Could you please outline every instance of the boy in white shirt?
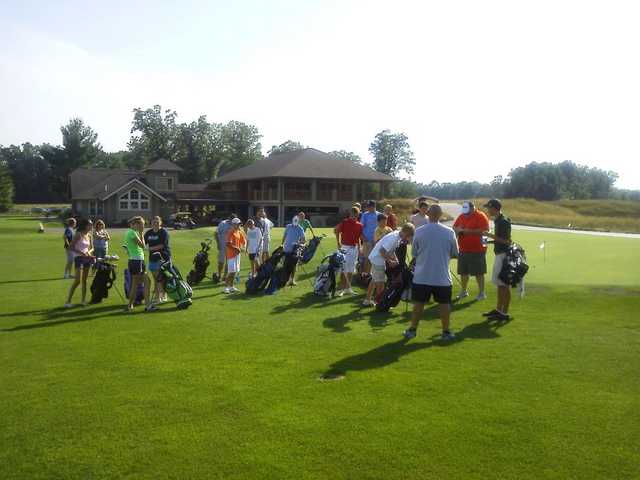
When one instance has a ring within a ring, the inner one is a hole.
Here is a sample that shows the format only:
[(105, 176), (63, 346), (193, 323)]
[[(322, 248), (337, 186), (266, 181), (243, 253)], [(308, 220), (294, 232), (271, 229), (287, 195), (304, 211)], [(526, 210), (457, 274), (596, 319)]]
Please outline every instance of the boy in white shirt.
[(389, 233), (382, 237), (375, 245), (368, 258), (372, 266), (371, 273), (372, 277), (367, 290), (367, 298), (363, 301), (363, 306), (374, 306), (375, 303), (373, 299), (378, 293), (384, 291), (385, 281), (385, 271), (387, 262), (392, 267), (398, 265), (398, 260), (395, 253), (401, 241), (410, 242), (415, 232), (415, 226), (410, 223), (406, 223), (400, 230)]
[(250, 218), (246, 223), (247, 229), (246, 233), (248, 242), (247, 251), (251, 264), (251, 270), (250, 277), (254, 277), (259, 266), (260, 254), (263, 244), (263, 234), (261, 229), (255, 226), (255, 222)]

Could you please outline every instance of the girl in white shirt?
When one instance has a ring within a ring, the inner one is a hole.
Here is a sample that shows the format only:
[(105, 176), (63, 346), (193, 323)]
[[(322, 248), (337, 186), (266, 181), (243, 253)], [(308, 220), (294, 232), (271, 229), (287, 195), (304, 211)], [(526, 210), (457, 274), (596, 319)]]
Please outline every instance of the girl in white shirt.
[(247, 238), (247, 251), (251, 265), (251, 277), (255, 276), (257, 269), (259, 265), (260, 255), (263, 243), (263, 235), (261, 229), (256, 227), (254, 222), (252, 219), (248, 219), (246, 223), (247, 231), (246, 230)]

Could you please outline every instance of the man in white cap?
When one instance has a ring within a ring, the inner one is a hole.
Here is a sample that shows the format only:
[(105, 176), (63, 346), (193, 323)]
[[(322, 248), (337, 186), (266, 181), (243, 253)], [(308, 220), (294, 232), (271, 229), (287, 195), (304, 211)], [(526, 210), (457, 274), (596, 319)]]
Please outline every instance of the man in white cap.
[(458, 267), (457, 271), (461, 278), (462, 291), (457, 296), (458, 300), (469, 296), (468, 287), (469, 278), (472, 274), (477, 280), (479, 291), (476, 300), (486, 300), (485, 287), (485, 275), (487, 271), (486, 256), (487, 246), (481, 239), (490, 229), (489, 220), (483, 212), (476, 209), (473, 201), (465, 201), (462, 205), (462, 213), (454, 222), (453, 228), (457, 235), (459, 247)]

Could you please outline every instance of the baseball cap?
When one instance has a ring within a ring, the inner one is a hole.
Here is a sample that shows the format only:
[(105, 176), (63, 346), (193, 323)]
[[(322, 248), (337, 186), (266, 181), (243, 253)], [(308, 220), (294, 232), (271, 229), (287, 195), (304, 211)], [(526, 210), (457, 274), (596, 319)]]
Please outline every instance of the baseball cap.
[(501, 210), (502, 206), (500, 200), (493, 198), (492, 198), (483, 206), (485, 207), (489, 207), (494, 208), (497, 210)]
[(241, 224), (242, 222), (239, 218), (235, 217), (237, 218), (233, 218), (231, 222), (233, 224)]

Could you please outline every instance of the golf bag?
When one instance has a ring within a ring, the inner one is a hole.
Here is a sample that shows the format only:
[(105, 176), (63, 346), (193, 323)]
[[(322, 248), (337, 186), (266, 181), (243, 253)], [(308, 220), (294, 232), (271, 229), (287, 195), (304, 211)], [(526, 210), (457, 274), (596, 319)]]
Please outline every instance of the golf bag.
[(310, 262), (313, 258), (318, 248), (323, 237), (318, 237), (314, 236), (304, 248), (303, 248), (300, 260), (300, 264), (306, 264)]
[(187, 282), (191, 285), (199, 284), (206, 276), (206, 271), (210, 264), (209, 259), (209, 253), (211, 242), (210, 238), (206, 241), (201, 243), (201, 249), (195, 256), (193, 262), (194, 268), (189, 273), (187, 277)]
[[(124, 274), (124, 288), (125, 296), (128, 300), (129, 296), (132, 283), (132, 277), (130, 271), (127, 269), (125, 269)], [(138, 286), (136, 296), (134, 300), (134, 304), (138, 305), (144, 302), (144, 284), (140, 283)]]
[(356, 272), (353, 276), (352, 283), (359, 286), (363, 288), (367, 288), (371, 280), (371, 276), (370, 273), (365, 272), (366, 258), (364, 255), (359, 255), (356, 266)]
[(376, 299), (376, 312), (387, 312), (392, 308), (398, 305), (404, 296), (406, 298), (408, 289), (410, 289), (413, 277), (413, 272), (411, 267), (407, 265), (406, 261), (407, 253), (407, 244), (403, 242), (397, 247), (395, 254), (399, 262), (396, 266), (387, 268), (387, 280), (384, 291), (378, 295)]
[(190, 286), (182, 277), (177, 267), (173, 265), (172, 261), (170, 260), (162, 260), (160, 264), (157, 279), (163, 283), (164, 289), (168, 296), (175, 302), (178, 309), (186, 309), (193, 304), (191, 298), (193, 293)]
[(281, 260), (285, 256), (282, 247), (278, 247), (264, 263), (259, 266), (255, 276), (250, 278), (246, 281), (245, 288), (246, 288), (245, 292), (250, 295), (265, 290), (273, 274), (277, 268)]
[(301, 257), (303, 246), (301, 245), (295, 245), (291, 253), (283, 253), (284, 257), (284, 261), (282, 265), (274, 270), (270, 278), (269, 283), (265, 290), (265, 293), (270, 295), (275, 293), (281, 288), (285, 286), (293, 273)]
[(345, 254), (341, 251), (337, 251), (332, 254), (322, 259), (317, 271), (314, 284), (314, 294), (320, 296), (334, 297), (336, 289), (336, 275), (343, 267), (345, 260)]
[(108, 292), (116, 279), (116, 265), (102, 260), (97, 260), (95, 265), (96, 271), (93, 281), (90, 287), (91, 297), (90, 304), (96, 304), (102, 302), (103, 299), (108, 298)]
[(528, 271), (529, 267), (526, 262), (526, 257), (524, 249), (515, 243), (513, 243), (507, 248), (506, 257), (501, 270), (498, 276), (501, 281), (514, 288), (520, 284)]

